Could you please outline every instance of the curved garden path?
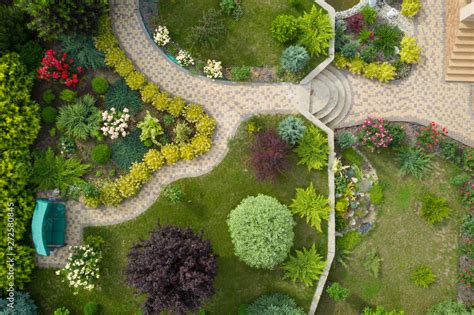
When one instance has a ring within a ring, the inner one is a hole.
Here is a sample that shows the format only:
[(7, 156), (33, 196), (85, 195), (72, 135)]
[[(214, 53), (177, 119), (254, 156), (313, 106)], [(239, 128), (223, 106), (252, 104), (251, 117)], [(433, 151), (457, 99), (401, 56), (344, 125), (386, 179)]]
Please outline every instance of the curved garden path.
[(423, 50), (420, 62), (416, 65), (408, 78), (391, 84), (383, 84), (354, 75), (348, 75), (352, 90), (352, 110), (340, 126), (358, 125), (368, 114), (381, 117), (390, 120), (418, 122), (425, 125), (434, 120), (449, 129), (450, 136), (470, 146), (474, 146), (474, 84), (466, 83), (444, 82), (444, 64), (445, 0), (424, 0), (423, 8), (415, 22), (415, 36)]

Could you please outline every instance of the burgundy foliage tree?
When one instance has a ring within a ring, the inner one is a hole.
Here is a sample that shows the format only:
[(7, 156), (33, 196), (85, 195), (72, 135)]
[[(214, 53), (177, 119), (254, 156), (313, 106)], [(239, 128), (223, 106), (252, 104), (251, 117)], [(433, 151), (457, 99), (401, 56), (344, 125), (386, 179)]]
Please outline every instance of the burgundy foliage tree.
[(358, 34), (362, 29), (364, 21), (364, 17), (362, 13), (359, 12), (347, 18), (346, 22), (347, 24), (347, 26), (351, 32)]
[(255, 143), (251, 147), (252, 156), (251, 157), (251, 162), (254, 169), (259, 180), (264, 180), (268, 178), (275, 180), (277, 176), (288, 168), (288, 163), (287, 158), (289, 150), (289, 146), (287, 142), (280, 138), (276, 131), (272, 130), (268, 130), (257, 134)]
[(184, 314), (197, 311), (203, 301), (214, 294), (213, 282), (217, 273), (216, 257), (212, 253), (211, 243), (202, 239), (200, 235), (196, 235), (191, 228), (183, 229), (178, 227), (158, 225), (157, 229), (151, 233), (150, 238), (133, 246), (128, 256), (129, 261), (126, 270), (127, 282), (140, 292), (148, 295), (143, 307), (144, 314), (159, 314), (162, 310), (167, 310), (174, 314)]

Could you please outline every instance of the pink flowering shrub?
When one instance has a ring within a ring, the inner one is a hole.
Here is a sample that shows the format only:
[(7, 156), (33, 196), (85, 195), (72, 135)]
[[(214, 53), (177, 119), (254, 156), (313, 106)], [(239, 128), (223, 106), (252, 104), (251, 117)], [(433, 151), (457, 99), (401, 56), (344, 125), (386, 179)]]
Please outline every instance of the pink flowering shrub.
[(384, 120), (381, 118), (372, 118), (369, 116), (362, 124), (359, 130), (359, 136), (361, 143), (366, 145), (371, 148), (385, 148), (389, 146), (393, 139), (389, 132), (385, 129), (384, 124)]
[(417, 145), (423, 149), (427, 151), (434, 151), (440, 142), (440, 138), (444, 135), (448, 135), (448, 131), (445, 127), (440, 130), (438, 129), (442, 128), (436, 122), (431, 122), (431, 124), (425, 127), (421, 127), (417, 135)]
[(101, 129), (102, 133), (106, 136), (110, 136), (111, 140), (116, 139), (120, 136), (124, 137), (128, 135), (127, 129), (129, 125), (128, 123), (130, 119), (130, 115), (128, 114), (129, 110), (126, 108), (124, 108), (123, 112), (117, 112), (115, 108), (111, 108), (110, 111), (105, 110), (102, 114), (103, 127), (102, 125)]
[(42, 58), (41, 67), (37, 70), (38, 74), (38, 78), (46, 81), (50, 81), (51, 79), (59, 81), (63, 83), (69, 87), (75, 87), (79, 81), (78, 75), (84, 71), (80, 66), (76, 68), (73, 66), (74, 60), (68, 57), (67, 53), (58, 53), (51, 49), (46, 51), (46, 55)]

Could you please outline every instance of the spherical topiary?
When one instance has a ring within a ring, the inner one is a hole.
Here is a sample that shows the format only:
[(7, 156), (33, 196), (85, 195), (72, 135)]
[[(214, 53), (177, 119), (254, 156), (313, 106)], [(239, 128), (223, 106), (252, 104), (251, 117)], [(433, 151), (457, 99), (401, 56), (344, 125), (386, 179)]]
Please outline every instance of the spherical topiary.
[(76, 99), (77, 95), (77, 92), (73, 90), (69, 89), (64, 89), (60, 94), (60, 99), (66, 102), (72, 102)]
[(55, 100), (55, 96), (54, 92), (50, 89), (46, 89), (42, 94), (42, 100), (43, 100), (45, 104), (50, 104)]
[(48, 107), (43, 108), (41, 115), (44, 122), (48, 124), (52, 124), (56, 121), (57, 113), (58, 113), (57, 109), (51, 106), (46, 106)]
[(99, 308), (100, 308), (99, 304), (98, 304), (94, 302), (89, 302), (84, 306), (83, 313), (85, 315), (95, 315), (99, 313)]
[(99, 94), (105, 94), (107, 91), (109, 87), (109, 83), (108, 82), (105, 78), (101, 77), (95, 77), (92, 81), (91, 83), (93, 91)]
[(356, 55), (359, 48), (359, 43), (356, 41), (350, 41), (343, 46), (341, 52), (344, 57), (348, 59), (352, 59), (355, 58)]
[(100, 164), (104, 164), (110, 159), (111, 155), (111, 151), (110, 147), (106, 144), (99, 144), (92, 149), (92, 160), (96, 163)]
[(305, 133), (306, 127), (301, 119), (294, 116), (289, 116), (281, 121), (278, 126), (278, 133), (280, 137), (286, 141), (291, 145), (295, 145), (299, 139), (301, 139)]
[(297, 45), (293, 46), (290, 46), (284, 50), (280, 61), (282, 68), (286, 70), (294, 73), (299, 71), (303, 69), (309, 60), (309, 56), (308, 53), (304, 47)]
[(274, 294), (268, 294), (264, 295), (259, 298), (253, 303), (247, 307), (246, 314), (249, 315), (264, 315), (283, 314), (300, 315), (304, 315), (305, 311), (301, 308), (297, 306), (296, 302), (292, 298), (285, 294), (278, 293)]
[(263, 195), (259, 195), (255, 197), (247, 197), (230, 213), (227, 221), (232, 241), (235, 248), (235, 255), (250, 266), (257, 268), (271, 269), (285, 260), (292, 246), (294, 237), (293, 227), (295, 224), (291, 213), (288, 208), (273, 197)]
[(283, 43), (293, 39), (295, 37), (297, 30), (297, 20), (294, 16), (290, 15), (278, 15), (273, 21), (271, 26), (271, 30), (273, 38), (277, 40), (278, 42)]

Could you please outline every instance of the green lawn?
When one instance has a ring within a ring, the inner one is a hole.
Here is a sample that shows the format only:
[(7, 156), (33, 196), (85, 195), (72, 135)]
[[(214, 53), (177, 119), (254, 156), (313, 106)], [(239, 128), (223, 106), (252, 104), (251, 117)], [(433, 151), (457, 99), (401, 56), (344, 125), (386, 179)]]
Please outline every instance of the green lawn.
[[(251, 302), (262, 294), (272, 292), (285, 292), (294, 297), (301, 306), (308, 309), (315, 287), (303, 287), (282, 279), (281, 270), (267, 271), (253, 269), (240, 262), (234, 255), (226, 223), (226, 219), (230, 211), (239, 204), (243, 198), (260, 193), (273, 196), (285, 204), (290, 203), (296, 187), (307, 186), (312, 180), (318, 192), (327, 194), (327, 171), (309, 173), (305, 167), (294, 166), (276, 182), (258, 182), (248, 164), (249, 153), (248, 149), (251, 138), (242, 130), (236, 139), (231, 142), (230, 151), (222, 163), (217, 166), (211, 173), (200, 177), (181, 180), (176, 183), (182, 188), (186, 196), (186, 201), (178, 205), (171, 204), (162, 198), (158, 199), (154, 205), (142, 215), (134, 220), (116, 226), (87, 228), (85, 235), (100, 235), (106, 240), (100, 285), (96, 291), (75, 296), (52, 270), (38, 269), (34, 272), (32, 283), (27, 289), (45, 314), (50, 314), (56, 308), (64, 305), (79, 315), (84, 304), (89, 300), (96, 301), (102, 305), (104, 314), (134, 314), (144, 297), (134, 297), (132, 289), (125, 285), (123, 272), (127, 261), (127, 254), (132, 244), (146, 238), (159, 221), (163, 224), (173, 224), (185, 227), (190, 226), (197, 231), (204, 230), (204, 238), (211, 241), (214, 251), (218, 256), (218, 275), (215, 282), (216, 294), (204, 307), (211, 314), (236, 314), (239, 304)], [(320, 252), (325, 256), (327, 237), (317, 233), (300, 219), (297, 219), (295, 247), (309, 246), (315, 242)], [(266, 119), (268, 124), (275, 126), (278, 116)], [(292, 155), (292, 162), (296, 162), (296, 157)]]
[[(194, 56), (204, 61), (208, 59), (221, 60), (224, 66), (260, 66), (267, 65), (274, 66), (278, 65), (283, 49), (289, 45), (282, 45), (272, 38), (270, 27), (275, 17), (281, 14), (288, 14), (296, 16), (302, 15), (305, 10), (309, 10), (315, 1), (310, 0), (302, 0), (301, 5), (296, 8), (290, 6), (288, 0), (243, 0), (241, 3), (244, 14), (238, 22), (230, 16), (225, 16), (224, 23), (227, 28), (227, 33), (220, 36), (214, 48), (210, 48), (203, 46), (191, 46), (187, 39), (192, 27), (197, 24), (203, 13), (212, 8), (219, 9), (219, 0), (164, 0), (159, 2), (158, 13), (159, 11), (158, 23), (168, 27), (172, 39), (178, 43), (183, 48), (191, 51)], [(313, 57), (309, 63), (308, 69), (313, 68), (325, 58), (319, 58)]]
[[(339, 282), (352, 291), (348, 301), (336, 304), (329, 299), (328, 295), (324, 293), (318, 314), (339, 314), (344, 315), (359, 314), (366, 305), (382, 305), (390, 309), (404, 309), (407, 315), (416, 315), (425, 314), (428, 307), (442, 300), (456, 298), (456, 278), (458, 259), (458, 240), (460, 221), (466, 209), (462, 207), (457, 189), (449, 184), (449, 179), (457, 173), (457, 166), (438, 158), (434, 160), (432, 172), (428, 172), (421, 181), (410, 177), (402, 178), (398, 173), (398, 164), (393, 160), (394, 152), (388, 150), (380, 154), (367, 153), (368, 158), (376, 169), (380, 179), (387, 184), (384, 193), (385, 198), (378, 215), (375, 227), (355, 250), (347, 262), (348, 268), (344, 268), (339, 264), (332, 269), (329, 280)], [(446, 198), (453, 211), (449, 221), (431, 228), (419, 215), (420, 200), (427, 191)], [(426, 264), (432, 268), (437, 277), (437, 281), (427, 289), (416, 287), (410, 281), (411, 271), (421, 264)], [(373, 277), (362, 267), (362, 262), (367, 252), (375, 248), (383, 260), (379, 280)]]

